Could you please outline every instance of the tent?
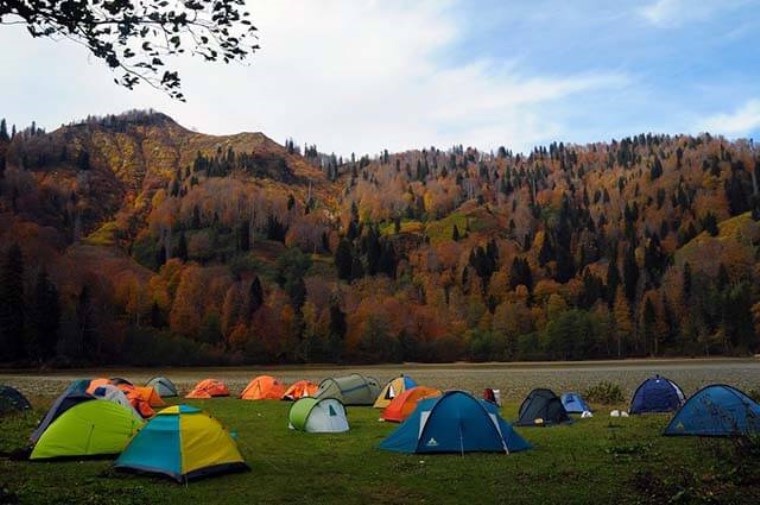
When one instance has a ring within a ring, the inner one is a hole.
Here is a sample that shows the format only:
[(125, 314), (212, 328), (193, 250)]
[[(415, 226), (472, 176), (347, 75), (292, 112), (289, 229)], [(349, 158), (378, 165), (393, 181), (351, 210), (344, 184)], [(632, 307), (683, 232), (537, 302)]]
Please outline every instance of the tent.
[(760, 405), (742, 391), (727, 385), (718, 385), (706, 386), (696, 393), (680, 408), (664, 431), (664, 435), (728, 436), (743, 435), (750, 433), (760, 433)]
[(66, 410), (44, 429), (35, 443), (30, 456), (31, 460), (71, 457), (82, 457), (117, 454), (123, 450), (142, 425), (142, 420), (130, 409), (109, 401), (96, 401), (93, 396)]
[(222, 473), (249, 470), (242, 457), (233, 438), (218, 421), (200, 409), (185, 404), (166, 408), (159, 412), (134, 438), (115, 462), (115, 468), (119, 469), (161, 474), (181, 482)]
[(15, 412), (20, 412), (31, 409), (31, 405), (24, 395), (14, 388), (9, 386), (0, 385), (0, 415), (3, 415)]
[(135, 415), (140, 416), (140, 414), (133, 406), (122, 390), (115, 386), (111, 385), (103, 385), (95, 389), (92, 394), (96, 399), (108, 401), (121, 405), (133, 411)]
[(341, 401), (345, 406), (358, 405), (372, 405), (380, 392), (380, 387), (376, 379), (363, 376), (359, 374), (352, 374), (346, 376), (334, 378), (327, 378), (320, 383), (319, 389), (315, 395), (318, 398), (335, 398)]
[(92, 394), (99, 387), (106, 385), (114, 385), (109, 378), (98, 378), (90, 380), (86, 390), (87, 393)]
[(532, 447), (500, 416), (497, 406), (461, 391), (449, 391), (438, 397), (430, 398), (420, 401), (417, 408), (409, 418), (405, 421), (378, 446), (385, 450), (406, 453), (443, 453), (492, 452), (509, 453), (528, 449)]
[(159, 376), (160, 377), (155, 377), (148, 381), (147, 386), (153, 387), (156, 391), (162, 398), (177, 397), (178, 395), (178, 389), (172, 381), (165, 377)]
[(401, 375), (389, 381), (377, 396), (373, 406), (373, 408), (386, 408), (394, 398), (406, 390), (416, 386), (416, 382), (410, 377), (401, 374)]
[(119, 377), (115, 377), (110, 379), (111, 384), (118, 386), (123, 385), (134, 386), (134, 384), (130, 381), (126, 379)]
[(344, 406), (339, 400), (332, 398), (318, 398), (304, 397), (293, 403), (289, 412), (289, 428), (310, 433), (337, 433), (349, 431), (349, 425)]
[(685, 398), (681, 389), (678, 385), (666, 378), (657, 375), (646, 380), (638, 386), (632, 398), (629, 410), (630, 414), (639, 414), (652, 412), (657, 413), (674, 411), (683, 405)]
[(283, 400), (288, 400), (293, 401), (305, 397), (312, 397), (317, 393), (319, 386), (307, 380), (301, 380), (291, 385), (283, 394), (281, 398)]
[(223, 382), (215, 379), (205, 379), (197, 384), (193, 390), (185, 396), (185, 398), (196, 399), (206, 399), (223, 396), (229, 396), (230, 394), (229, 390)]
[(36, 444), (40, 437), (45, 431), (54, 421), (68, 410), (81, 403), (95, 399), (94, 396), (85, 392), (86, 384), (90, 381), (77, 381), (69, 386), (53, 403), (30, 437), (31, 444)]
[(380, 419), (391, 422), (402, 422), (411, 415), (416, 408), (419, 401), (431, 397), (441, 395), (441, 391), (423, 386), (417, 386), (408, 389), (394, 398), (384, 410)]
[(586, 403), (583, 399), (580, 394), (573, 392), (569, 393), (563, 393), (561, 396), (561, 401), (567, 413), (576, 413), (591, 412), (591, 409)]
[(241, 394), (239, 398), (246, 400), (280, 400), (285, 392), (286, 388), (283, 384), (273, 377), (268, 375), (262, 375), (253, 379), (246, 387)]
[(521, 405), (519, 411), (518, 420), (515, 424), (519, 426), (546, 426), (572, 422), (559, 397), (552, 390), (541, 388), (532, 390)]

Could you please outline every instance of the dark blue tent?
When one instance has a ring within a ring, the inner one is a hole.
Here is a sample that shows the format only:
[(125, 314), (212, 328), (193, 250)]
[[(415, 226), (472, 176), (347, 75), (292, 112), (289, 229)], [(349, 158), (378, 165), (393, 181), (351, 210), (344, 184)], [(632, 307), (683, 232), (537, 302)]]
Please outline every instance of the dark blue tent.
[(420, 401), (412, 415), (382, 442), (379, 447), (385, 450), (406, 453), (455, 453), (476, 452), (495, 452), (510, 453), (532, 448), (500, 415), (497, 407), (485, 401), (477, 399), (467, 393), (460, 391), (448, 391), (441, 396)]
[(636, 390), (631, 401), (631, 405), (629, 411), (632, 414), (667, 412), (676, 411), (684, 402), (685, 398), (682, 390), (678, 385), (666, 378), (657, 376), (645, 380)]
[(572, 392), (570, 393), (565, 393), (561, 395), (561, 401), (567, 413), (582, 413), (586, 411), (591, 411), (591, 409), (586, 403), (583, 399), (580, 394)]
[(676, 414), (664, 431), (664, 435), (726, 436), (739, 435), (753, 432), (760, 433), (760, 405), (740, 390), (726, 385), (710, 385), (700, 390), (691, 397)]
[(31, 405), (24, 395), (14, 388), (9, 386), (0, 385), (0, 416), (12, 412), (21, 412), (31, 409)]
[(518, 419), (515, 424), (519, 426), (534, 426), (543, 427), (556, 425), (564, 423), (572, 423), (572, 420), (565, 409), (560, 399), (553, 391), (543, 388), (537, 388), (530, 392), (519, 408)]

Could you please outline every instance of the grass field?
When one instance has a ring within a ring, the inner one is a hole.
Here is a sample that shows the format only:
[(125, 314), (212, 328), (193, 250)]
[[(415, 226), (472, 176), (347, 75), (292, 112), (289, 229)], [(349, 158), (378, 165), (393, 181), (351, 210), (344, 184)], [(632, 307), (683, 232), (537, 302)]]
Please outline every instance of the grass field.
[[(110, 460), (33, 463), (0, 456), (0, 503), (135, 503), (315, 504), (494, 503), (760, 503), (760, 445), (741, 447), (733, 441), (667, 437), (659, 435), (669, 419), (668, 415), (610, 418), (609, 410), (626, 406), (595, 406), (596, 417), (579, 420), (572, 425), (548, 428), (518, 428), (519, 433), (532, 443), (535, 449), (517, 454), (407, 455), (384, 452), (375, 448), (397, 425), (378, 422), (379, 411), (366, 407), (348, 407), (351, 432), (339, 435), (311, 435), (287, 430), (287, 415), (290, 404), (283, 402), (248, 402), (230, 398), (187, 402), (205, 409), (238, 434), (238, 444), (252, 471), (179, 485), (169, 480), (112, 471)], [(0, 455), (22, 446), (52, 398), (36, 398), (33, 414), (0, 418)], [(519, 402), (510, 399), (502, 409), (505, 419), (515, 420)], [(470, 385), (479, 384), (478, 372), (469, 373)], [(391, 371), (380, 368), (374, 375), (389, 375)]]

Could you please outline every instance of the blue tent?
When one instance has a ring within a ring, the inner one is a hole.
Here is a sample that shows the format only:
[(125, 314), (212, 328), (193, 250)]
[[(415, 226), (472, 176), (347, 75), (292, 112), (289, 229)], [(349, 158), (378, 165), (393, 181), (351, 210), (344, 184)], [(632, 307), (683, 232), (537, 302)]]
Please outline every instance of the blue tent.
[(664, 435), (728, 436), (746, 434), (750, 432), (760, 432), (760, 405), (738, 389), (725, 385), (710, 385), (700, 390), (691, 397), (676, 414), (664, 431)]
[(570, 393), (565, 393), (561, 395), (561, 401), (565, 409), (569, 413), (582, 413), (586, 411), (591, 411), (591, 409), (586, 403), (583, 399), (580, 394), (572, 392)]
[(406, 453), (453, 453), (476, 452), (497, 452), (510, 453), (532, 448), (500, 415), (497, 407), (485, 401), (477, 399), (467, 393), (460, 391), (448, 391), (441, 396), (420, 401), (412, 415), (382, 442), (378, 448), (390, 451)]
[(685, 401), (684, 395), (680, 387), (672, 381), (666, 378), (657, 375), (648, 379), (641, 384), (634, 393), (629, 410), (630, 414), (638, 414), (652, 412), (669, 412), (677, 410)]

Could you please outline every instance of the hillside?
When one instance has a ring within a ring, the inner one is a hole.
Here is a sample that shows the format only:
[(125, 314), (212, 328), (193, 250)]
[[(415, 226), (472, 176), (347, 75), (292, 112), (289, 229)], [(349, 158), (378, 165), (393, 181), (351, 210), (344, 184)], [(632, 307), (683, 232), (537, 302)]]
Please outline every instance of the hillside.
[(521, 156), (501, 147), (495, 154), (457, 146), (443, 151), (435, 148), (347, 160), (319, 154), (314, 146), (279, 145), (260, 132), (217, 137), (189, 131), (161, 113), (136, 112), (73, 123), (48, 133), (32, 128), (0, 140), (0, 246), (2, 270), (0, 333), (5, 352), (0, 361), (114, 362), (128, 364), (346, 361), (567, 359), (638, 356), (756, 353), (760, 342), (758, 150), (751, 143), (712, 137), (646, 135), (583, 146), (554, 144)]

